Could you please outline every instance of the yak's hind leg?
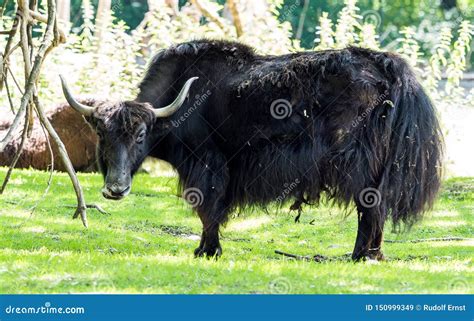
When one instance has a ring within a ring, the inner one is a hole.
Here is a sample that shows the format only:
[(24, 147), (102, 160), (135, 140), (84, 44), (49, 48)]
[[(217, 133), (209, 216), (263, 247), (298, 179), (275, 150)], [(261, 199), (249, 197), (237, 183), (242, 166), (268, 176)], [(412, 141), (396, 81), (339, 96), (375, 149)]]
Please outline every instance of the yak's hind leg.
[(352, 258), (354, 261), (358, 261), (362, 259), (366, 259), (383, 260), (384, 258), (381, 248), (383, 239), (384, 217), (378, 213), (378, 206), (371, 207), (369, 204), (363, 204), (358, 200), (355, 201), (357, 207), (358, 217), (358, 227), (357, 236), (354, 249), (352, 254)]

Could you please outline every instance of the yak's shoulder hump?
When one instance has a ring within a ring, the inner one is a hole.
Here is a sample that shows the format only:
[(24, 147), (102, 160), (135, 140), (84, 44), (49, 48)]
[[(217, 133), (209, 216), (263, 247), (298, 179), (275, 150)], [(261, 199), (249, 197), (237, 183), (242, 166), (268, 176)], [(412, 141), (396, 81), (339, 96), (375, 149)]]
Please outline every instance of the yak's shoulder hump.
[(218, 57), (222, 56), (223, 58), (231, 56), (236, 58), (247, 59), (256, 56), (255, 51), (253, 48), (244, 44), (237, 42), (221, 40), (211, 40), (204, 39), (200, 40), (195, 40), (174, 45), (157, 53), (153, 59), (153, 63), (171, 58), (196, 58), (206, 56)]

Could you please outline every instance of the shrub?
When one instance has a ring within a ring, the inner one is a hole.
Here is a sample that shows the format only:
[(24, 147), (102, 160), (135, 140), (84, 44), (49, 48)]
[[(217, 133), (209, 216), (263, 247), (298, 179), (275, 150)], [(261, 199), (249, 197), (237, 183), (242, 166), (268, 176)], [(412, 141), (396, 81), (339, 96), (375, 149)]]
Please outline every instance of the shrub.
[[(59, 73), (67, 74), (74, 92), (84, 95), (92, 95), (110, 99), (132, 99), (136, 92), (136, 86), (148, 61), (154, 53), (175, 43), (196, 39), (196, 34), (204, 37), (237, 40), (250, 44), (263, 54), (281, 54), (301, 50), (298, 40), (293, 39), (290, 23), (280, 22), (278, 17), (283, 0), (270, 0), (266, 2), (246, 0), (235, 1), (242, 21), (244, 33), (238, 38), (231, 17), (224, 7), (212, 0), (199, 0), (199, 4), (207, 10), (206, 16), (196, 6), (189, 3), (176, 12), (167, 7), (147, 13), (144, 21), (133, 31), (128, 30), (127, 26), (117, 18), (109, 17), (99, 45), (93, 22), (93, 9), (88, 1), (83, 1), (82, 7), (84, 24), (80, 30), (69, 34), (68, 45), (60, 47), (52, 53), (52, 58), (48, 59), (40, 83), (40, 95), (46, 105), (52, 105), (56, 102), (63, 100), (58, 78)], [(400, 31), (401, 36), (397, 43), (396, 50), (405, 57), (419, 75), (432, 98), (438, 103), (455, 98), (457, 102), (465, 105), (473, 104), (473, 92), (465, 93), (460, 83), (466, 64), (473, 32), (473, 25), (468, 21), (460, 21), (456, 40), (450, 27), (442, 28), (438, 42), (433, 48), (429, 56), (421, 56), (419, 43), (415, 36), (415, 28), (408, 26)], [(348, 45), (355, 45), (375, 49), (381, 49), (374, 23), (360, 16), (356, 0), (345, 0), (345, 7), (341, 10), (335, 24), (324, 11), (320, 18), (316, 33), (315, 50), (342, 48)], [(14, 67), (21, 57), (13, 55), (11, 59), (12, 70), (20, 87), (23, 87), (22, 70)], [(19, 102), (21, 96), (19, 91), (10, 80), (10, 89), (14, 102)], [(11, 29), (12, 17), (5, 17), (0, 24), (3, 30)], [(2, 106), (8, 107), (7, 95), (1, 95), (0, 102)], [(443, 76), (447, 77), (446, 85), (440, 89), (440, 82)], [(6, 37), (0, 37), (0, 47), (4, 47)]]

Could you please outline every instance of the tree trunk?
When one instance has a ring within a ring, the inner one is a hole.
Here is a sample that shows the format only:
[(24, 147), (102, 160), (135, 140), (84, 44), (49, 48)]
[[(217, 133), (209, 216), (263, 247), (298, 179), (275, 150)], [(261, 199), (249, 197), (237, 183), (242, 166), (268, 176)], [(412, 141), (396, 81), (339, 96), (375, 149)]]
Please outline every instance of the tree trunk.
[(227, 5), (232, 16), (232, 18), (236, 31), (237, 37), (239, 37), (243, 35), (243, 28), (238, 9), (236, 3), (232, 0), (227, 0)]
[(58, 20), (62, 25), (65, 29), (69, 29), (70, 21), (70, 0), (57, 0), (57, 16)]
[(109, 22), (111, 14), (111, 0), (99, 0), (98, 7), (96, 15), (96, 34), (95, 34), (97, 42), (97, 50), (101, 49), (100, 48), (100, 45), (102, 41), (105, 30)]

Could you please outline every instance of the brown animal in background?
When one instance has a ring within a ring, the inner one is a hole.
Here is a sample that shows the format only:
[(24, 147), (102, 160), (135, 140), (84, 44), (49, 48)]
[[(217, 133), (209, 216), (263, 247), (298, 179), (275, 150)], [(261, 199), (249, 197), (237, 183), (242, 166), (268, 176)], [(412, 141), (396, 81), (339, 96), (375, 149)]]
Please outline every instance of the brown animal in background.
[[(68, 103), (63, 103), (52, 109), (47, 112), (47, 116), (58, 133), (66, 148), (72, 163), (76, 171), (90, 172), (96, 170), (95, 151), (97, 143), (97, 136), (87, 123), (82, 116), (69, 107)], [(30, 138), (26, 142), (21, 155), (15, 167), (18, 168), (32, 168), (42, 170), (48, 170), (51, 163), (51, 158), (50, 153), (45, 135), (37, 119), (36, 118)], [(10, 143), (0, 153), (0, 166), (10, 166), (12, 160), (19, 147), (21, 139), (21, 134), (17, 133)], [(51, 140), (54, 156), (54, 170), (65, 171), (64, 166), (58, 155), (57, 147)], [(0, 121), (0, 137), (3, 137), (2, 132), (7, 130), (11, 124), (12, 119)], [(89, 100), (83, 100), (83, 102), (94, 105), (97, 101)]]

